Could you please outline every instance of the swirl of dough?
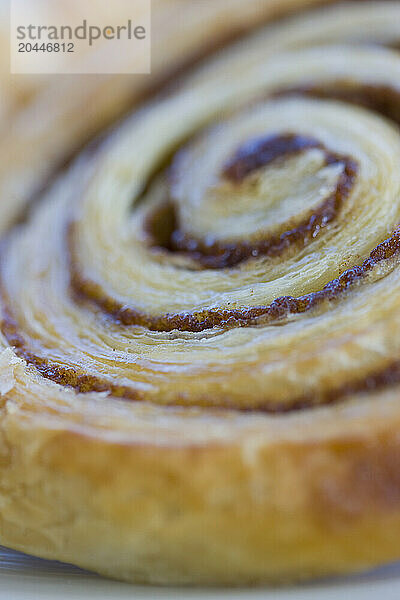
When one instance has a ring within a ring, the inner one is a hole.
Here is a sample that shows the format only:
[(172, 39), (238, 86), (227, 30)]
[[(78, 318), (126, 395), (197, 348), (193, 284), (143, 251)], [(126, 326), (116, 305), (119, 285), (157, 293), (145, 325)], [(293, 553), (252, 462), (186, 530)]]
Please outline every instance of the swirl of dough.
[[(4, 448), (2, 530), (5, 541), (16, 547), (65, 560), (129, 580), (168, 582), (254, 582), (349, 571), (399, 557), (397, 543), (389, 533), (400, 531), (399, 441), (400, 333), (400, 56), (394, 46), (400, 25), (387, 17), (399, 12), (396, 2), (371, 3), (377, 26), (371, 33), (363, 6), (333, 8), (257, 34), (246, 44), (230, 47), (183, 79), (169, 92), (146, 102), (95, 148), (88, 149), (46, 190), (23, 222), (11, 228), (2, 240), (0, 265), (2, 437)], [(29, 498), (11, 505), (21, 480)], [(265, 48), (279, 37), (279, 51), (264, 60)], [(306, 31), (312, 42), (302, 43)], [(346, 9), (350, 18), (341, 26)]]

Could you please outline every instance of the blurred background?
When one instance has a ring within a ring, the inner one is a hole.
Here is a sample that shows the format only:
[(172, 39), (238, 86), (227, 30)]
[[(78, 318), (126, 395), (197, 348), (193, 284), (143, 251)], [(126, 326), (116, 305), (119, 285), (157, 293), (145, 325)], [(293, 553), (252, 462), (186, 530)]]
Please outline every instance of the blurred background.
[[(7, 215), (2, 215), (2, 225), (5, 229), (30, 200), (39, 194), (56, 171), (68, 163), (76, 152), (102, 131), (151, 95), (167, 86), (202, 60), (228, 44), (238, 40), (251, 30), (286, 15), (315, 5), (328, 4), (330, 0), (151, 0), (152, 24), (151, 32), (152, 48), (151, 75), (10, 75), (10, 9), (8, 0), (0, 0), (0, 126), (2, 133), (0, 140), (0, 195), (13, 199)], [(78, 11), (82, 0), (63, 0), (68, 2), (68, 11)], [(107, 11), (113, 3), (105, 2)]]

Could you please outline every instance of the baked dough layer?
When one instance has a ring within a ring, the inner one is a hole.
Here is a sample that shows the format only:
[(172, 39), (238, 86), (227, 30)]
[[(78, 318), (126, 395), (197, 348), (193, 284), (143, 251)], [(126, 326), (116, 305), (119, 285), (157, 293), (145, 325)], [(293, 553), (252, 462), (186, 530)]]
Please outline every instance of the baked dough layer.
[(400, 230), (400, 135), (400, 56), (394, 47), (400, 38), (400, 4), (387, 1), (336, 6), (270, 26), (222, 51), (181, 80), (169, 94), (150, 99), (95, 148), (87, 149), (43, 194), (21, 225), (8, 227), (14, 208), (6, 204), (0, 266), (1, 345), (0, 364), (0, 528), (2, 544), (41, 556), (63, 560), (127, 581), (176, 584), (240, 584), (285, 581), (354, 571), (399, 558), (400, 513), (399, 442), (400, 335)]

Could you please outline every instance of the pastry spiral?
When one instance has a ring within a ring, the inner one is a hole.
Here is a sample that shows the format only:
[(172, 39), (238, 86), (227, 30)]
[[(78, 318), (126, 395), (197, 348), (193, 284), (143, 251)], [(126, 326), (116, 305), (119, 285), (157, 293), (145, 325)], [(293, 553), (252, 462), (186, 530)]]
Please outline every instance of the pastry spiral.
[(400, 56), (396, 48), (400, 35), (399, 2), (362, 2), (311, 13), (261, 31), (207, 61), (164, 94), (148, 101), (98, 144), (87, 149), (50, 185), (22, 222), (8, 229), (2, 240), (0, 266), (1, 339), (0, 370), (0, 526), (3, 543), (30, 552), (67, 561), (125, 580), (171, 583), (258, 583), (349, 572), (398, 558), (400, 522), (400, 412), (397, 401), (400, 388)]

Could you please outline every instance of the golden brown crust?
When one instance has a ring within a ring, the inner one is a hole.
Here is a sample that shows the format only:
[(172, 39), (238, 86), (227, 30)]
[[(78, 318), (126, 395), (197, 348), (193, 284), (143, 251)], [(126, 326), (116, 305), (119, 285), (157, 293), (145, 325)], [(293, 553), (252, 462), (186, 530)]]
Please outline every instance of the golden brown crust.
[[(400, 411), (400, 292), (399, 249), (400, 197), (398, 109), (399, 52), (385, 48), (400, 38), (400, 4), (386, 1), (335, 7), (274, 25), (225, 50), (184, 79), (168, 94), (149, 101), (105, 141), (83, 154), (45, 193), (21, 226), (11, 228), (2, 242), (0, 268), (0, 533), (3, 544), (44, 557), (68, 561), (106, 575), (130, 581), (174, 584), (251, 584), (286, 581), (353, 571), (399, 558), (400, 504)], [(232, 29), (215, 1), (205, 17), (193, 11), (193, 34), (199, 34), (195, 19), (215, 25), (211, 39), (220, 39)], [(263, 2), (247, 14), (246, 28), (278, 7), (312, 4)], [(166, 217), (165, 202), (173, 205), (180, 223), (168, 233), (154, 215)], [(281, 253), (260, 252), (263, 242), (287, 238)], [(189, 43), (190, 27), (173, 48), (188, 51), (203, 44)], [(25, 173), (22, 197), (44, 173)], [(232, 1), (233, 24), (242, 20), (244, 3)], [(2, 227), (7, 228), (16, 208), (7, 203)], [(132, 307), (147, 317), (140, 323), (129, 318)], [(62, 152), (76, 136), (58, 138)], [(335, 210), (320, 212), (329, 199)], [(218, 254), (218, 265), (202, 260)], [(42, 161), (49, 147), (44, 144), (39, 155)], [(295, 241), (284, 233), (298, 231)], [(90, 121), (94, 130), (103, 119)]]
[(1, 486), (3, 502), (1, 529), (5, 540), (12, 540), (13, 547), (50, 558), (57, 557), (120, 579), (164, 583), (258, 583), (266, 581), (282, 581), (351, 571), (398, 558), (396, 532), (399, 526), (400, 489), (398, 475), (399, 458), (398, 423), (386, 417), (377, 426), (376, 415), (353, 419), (354, 432), (303, 440), (289, 439), (271, 444), (241, 442), (182, 445), (178, 439), (175, 444), (152, 445), (107, 441), (99, 432), (82, 433), (82, 426), (66, 430), (65, 423), (38, 424), (36, 416), (13, 410), (10, 401), (7, 417), (3, 420)]

